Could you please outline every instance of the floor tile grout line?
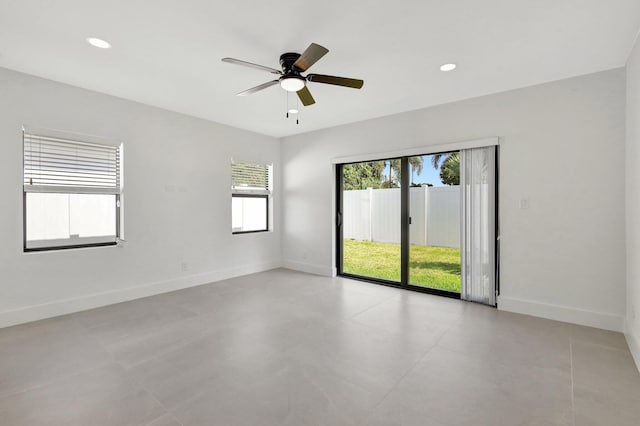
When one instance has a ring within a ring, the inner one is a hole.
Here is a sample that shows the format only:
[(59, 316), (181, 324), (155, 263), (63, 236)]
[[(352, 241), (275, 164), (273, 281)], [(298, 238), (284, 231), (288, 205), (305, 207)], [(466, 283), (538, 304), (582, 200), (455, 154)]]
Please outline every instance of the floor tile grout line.
[[(358, 312), (349, 317), (348, 317), (344, 319), (350, 320), (354, 320), (355, 317), (360, 315), (370, 310), (379, 306), (384, 303), (389, 301), (395, 298), (401, 298), (403, 294), (398, 294), (400, 295), (391, 295), (388, 297), (378, 302), (373, 305)], [(452, 323), (445, 331), (448, 331), (453, 325)], [(360, 321), (355, 321), (360, 324), (369, 326), (366, 324), (358, 322)], [(370, 327), (373, 328), (380, 329), (382, 328), (374, 327)], [(397, 290), (401, 291), (404, 289), (398, 289)]]
[[(134, 368), (146, 362), (150, 362), (160, 357), (164, 356), (180, 349), (202, 338), (206, 338), (216, 332), (211, 332), (211, 334), (207, 333), (200, 334), (197, 338), (191, 339), (183, 345), (170, 348), (158, 355), (150, 358), (128, 367), (123, 364), (122, 361), (115, 359), (113, 362), (123, 369), (125, 372), (129, 372)], [(139, 378), (132, 374), (129, 379), (132, 383), (140, 389), (145, 391), (148, 394), (165, 410), (166, 414), (170, 414), (183, 426), (182, 422), (177, 419), (173, 411), (163, 403), (159, 399)], [(188, 401), (205, 392), (203, 390), (187, 400)], [(109, 351), (109, 355), (113, 357), (113, 356)], [(156, 418), (152, 421), (158, 420)]]
[[(402, 293), (399, 293), (383, 294), (383, 292), (375, 292), (369, 289), (365, 290), (362, 288), (352, 288), (341, 283), (336, 284), (342, 289), (363, 295), (373, 296), (375, 295), (379, 295), (383, 297), (387, 300), (398, 297), (402, 295)], [(387, 287), (386, 286), (386, 290), (402, 290), (401, 288)], [(367, 285), (383, 287), (383, 286), (376, 284), (371, 283), (362, 285)], [(351, 282), (356, 280), (350, 280)]]
[(172, 416), (181, 426), (184, 426), (182, 422), (175, 416), (172, 410), (171, 410), (161, 402), (157, 396), (146, 387), (137, 380), (133, 379), (133, 384), (137, 385), (138, 388), (144, 391), (155, 401), (159, 404), (159, 406), (166, 412), (146, 424), (148, 425), (154, 422), (160, 418), (168, 414)]
[(418, 365), (427, 355), (430, 352), (435, 348), (446, 332), (447, 331), (443, 331), (440, 336), (433, 345), (426, 349), (424, 353), (419, 356), (418, 358), (412, 365), (391, 387), (383, 396), (372, 408), (373, 409), (379, 407), (398, 386)]
[[(203, 331), (192, 337), (187, 339), (179, 345), (169, 347), (157, 352), (152, 356), (139, 361), (128, 366), (125, 366), (122, 362), (122, 360), (118, 360), (112, 352), (102, 345), (101, 346), (109, 355), (113, 357), (115, 362), (128, 371), (140, 366), (145, 363), (153, 361), (157, 359), (175, 352), (182, 349), (187, 346), (196, 342), (199, 340), (209, 338), (222, 331), (231, 328), (241, 320), (239, 319), (235, 319), (224, 327)], [(203, 313), (198, 313), (197, 316), (184, 319), (181, 321), (195, 320), (199, 319), (203, 320), (208, 316)], [(101, 343), (92, 336), (88, 336), (95, 340), (99, 344)]]
[[(349, 318), (344, 318), (337, 323), (341, 323), (344, 322), (348, 323), (355, 324), (362, 327), (379, 332), (387, 333), (394, 336), (401, 336), (405, 334), (400, 331), (386, 329), (377, 325), (373, 325), (365, 323), (360, 321), (354, 317)], [(444, 329), (441, 332), (443, 336), (451, 327)], [(438, 337), (438, 341), (440, 340), (442, 336)], [(365, 312), (369, 309), (366, 309), (362, 312)]]
[[(601, 342), (592, 341), (586, 340), (575, 340), (575, 343), (581, 345), (594, 346), (612, 351), (622, 352), (626, 353), (630, 353), (628, 346), (624, 348), (605, 343)], [(573, 337), (572, 340), (573, 342)]]
[(79, 338), (92, 342), (105, 353), (107, 359), (94, 365), (88, 366), (79, 370), (75, 369), (67, 373), (56, 376), (55, 375), (45, 382), (36, 384), (17, 391), (8, 393), (4, 396), (0, 395), (0, 399), (2, 399), (21, 394), (45, 387), (64, 379), (86, 373), (103, 368), (111, 364), (115, 364), (120, 365), (110, 352), (96, 339), (87, 332), (81, 325), (71, 321), (71, 322), (80, 334)]
[[(112, 326), (114, 323), (123, 322), (119, 316), (114, 319), (106, 320), (93, 325), (89, 325), (85, 324), (78, 318), (79, 314), (87, 313), (94, 310), (108, 308), (124, 304), (133, 304), (133, 305), (146, 302), (158, 306), (169, 306), (183, 310), (193, 314), (193, 317), (186, 317), (182, 319), (192, 318), (201, 315), (201, 313), (189, 308), (183, 306), (178, 303), (172, 302), (156, 302), (145, 300), (146, 299), (151, 299), (158, 296), (165, 296), (170, 293), (185, 291), (191, 288), (188, 288), (166, 293), (161, 293), (143, 298), (139, 299), (136, 299), (98, 307), (69, 314), (70, 320), (78, 326), (79, 328), (88, 333), (94, 332), (96, 328)], [(125, 320), (134, 321), (145, 316), (144, 312), (129, 318)]]
[(13, 392), (11, 392), (5, 395), (0, 395), (0, 400), (9, 398), (11, 397), (29, 392), (52, 385), (59, 381), (72, 377), (77, 376), (97, 370), (105, 367), (111, 364), (117, 364), (114, 360), (110, 359), (109, 361), (101, 363), (88, 367), (78, 370), (73, 370), (73, 372), (68, 373), (53, 377), (47, 381)]
[(188, 338), (181, 343), (175, 346), (171, 346), (163, 349), (156, 352), (151, 356), (147, 358), (141, 359), (127, 366), (122, 363), (122, 360), (118, 360), (116, 356), (112, 352), (107, 349), (107, 350), (125, 370), (129, 371), (135, 368), (140, 366), (145, 363), (150, 362), (162, 357), (193, 343), (201, 339), (208, 338), (220, 330), (218, 329), (216, 330), (200, 332), (197, 336), (195, 336)]
[[(447, 346), (441, 346), (438, 344), (435, 345), (440, 349), (460, 355), (468, 357), (469, 353), (460, 349)], [(498, 359), (494, 359), (490, 361), (497, 365), (505, 367), (516, 367), (524, 362), (523, 360), (518, 360), (518, 362), (509, 363)], [(541, 364), (534, 364), (527, 362), (528, 367), (534, 367), (544, 369), (548, 368)], [(571, 359), (568, 367), (569, 373), (571, 376)], [(449, 331), (443, 332), (443, 336)], [(439, 339), (438, 341), (438, 342), (442, 339)]]
[(380, 305), (388, 301), (388, 299), (383, 299), (375, 304), (355, 313), (350, 316), (345, 318), (345, 319), (350, 320)]

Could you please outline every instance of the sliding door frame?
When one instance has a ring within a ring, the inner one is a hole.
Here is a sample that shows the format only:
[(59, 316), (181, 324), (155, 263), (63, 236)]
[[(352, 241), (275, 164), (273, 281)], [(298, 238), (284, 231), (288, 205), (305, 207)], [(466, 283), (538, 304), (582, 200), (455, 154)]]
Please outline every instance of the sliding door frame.
[[(408, 267), (405, 272), (403, 267), (402, 240), (404, 238), (401, 224), (401, 282), (379, 278), (347, 273), (343, 271), (343, 211), (343, 166), (365, 162), (369, 162), (369, 160), (364, 161), (350, 162), (336, 164), (336, 187), (336, 209), (335, 213), (336, 223), (336, 263), (337, 275), (353, 279), (398, 288), (402, 288), (402, 282), (404, 274), (408, 274)], [(399, 157), (392, 157), (378, 160), (370, 160), (373, 161), (387, 161), (401, 159), (401, 183), (404, 172), (402, 164), (403, 158)], [(401, 194), (401, 212), (405, 209), (402, 195)], [(408, 199), (407, 201), (407, 210), (408, 212)], [(401, 215), (401, 221), (403, 216)]]
[(499, 206), (499, 158), (500, 145), (495, 145), (495, 163), (494, 161), (495, 169), (494, 173), (495, 179), (495, 187), (494, 191), (495, 195), (494, 218), (495, 222), (494, 231), (494, 240), (495, 242), (494, 247), (495, 253), (494, 257), (495, 279), (495, 307), (497, 307), (498, 301), (498, 297), (500, 294), (500, 247)]
[[(336, 220), (336, 258), (337, 274), (348, 278), (399, 288), (437, 295), (456, 299), (460, 299), (460, 293), (432, 288), (413, 285), (409, 283), (410, 277), (409, 269), (410, 261), (410, 228), (411, 224), (410, 209), (410, 179), (409, 158), (416, 156), (442, 154), (459, 151), (460, 149), (451, 150), (404, 156), (360, 161), (354, 162), (336, 163), (336, 210), (335, 214)], [(401, 193), (401, 253), (400, 266), (401, 277), (400, 282), (353, 274), (343, 271), (343, 254), (343, 167), (346, 165), (372, 161), (388, 161), (397, 159), (401, 161), (400, 189)], [(495, 214), (496, 226), (495, 230), (496, 244), (496, 253), (498, 250), (497, 228), (498, 218), (497, 176), (498, 164), (496, 160), (496, 181)], [(496, 254), (496, 291), (498, 288), (498, 258)], [(498, 147), (496, 147), (496, 158), (497, 160)]]

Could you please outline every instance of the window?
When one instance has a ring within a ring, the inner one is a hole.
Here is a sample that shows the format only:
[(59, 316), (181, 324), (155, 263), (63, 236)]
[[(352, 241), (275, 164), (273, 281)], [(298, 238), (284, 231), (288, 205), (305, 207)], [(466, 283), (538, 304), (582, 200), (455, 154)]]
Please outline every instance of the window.
[(24, 210), (24, 251), (33, 251), (107, 245), (115, 245), (121, 234), (122, 181), (121, 176), (122, 144), (118, 146), (85, 142), (23, 132)]
[(269, 231), (269, 220), (270, 200), (272, 184), (272, 165), (263, 164), (232, 162), (231, 170), (232, 184), (232, 234)]

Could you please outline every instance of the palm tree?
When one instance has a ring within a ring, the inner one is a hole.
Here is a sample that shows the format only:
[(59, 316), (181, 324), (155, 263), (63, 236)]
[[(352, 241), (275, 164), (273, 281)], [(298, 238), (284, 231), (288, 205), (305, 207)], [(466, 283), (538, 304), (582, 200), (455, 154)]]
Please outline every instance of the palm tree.
[(411, 184), (415, 183), (414, 182), (414, 173), (418, 175), (422, 172), (423, 168), (424, 161), (424, 157), (422, 156), (415, 156), (409, 158), (409, 163), (411, 167)]
[(389, 188), (393, 188), (395, 184), (394, 183), (394, 179), (393, 175), (395, 174), (395, 182), (399, 181), (400, 172), (401, 166), (401, 159), (394, 159), (392, 160), (388, 160), (389, 168), (387, 186)]
[(446, 160), (442, 163), (440, 170), (440, 178), (442, 182), (448, 185), (460, 185), (460, 157), (458, 151), (449, 155)]
[[(395, 182), (399, 182), (401, 173), (401, 159), (394, 159), (392, 160), (388, 160), (389, 166), (389, 175), (388, 177), (389, 187), (392, 187), (394, 183), (393, 175), (395, 175)], [(422, 156), (409, 157), (409, 163), (411, 167), (412, 178), (411, 180), (413, 183), (413, 174), (415, 173), (420, 174), (423, 168), (424, 160)]]
[(431, 155), (431, 162), (433, 166), (436, 171), (440, 166), (440, 161), (444, 158), (446, 162), (446, 159), (453, 153), (440, 153), (436, 154)]
[(459, 152), (453, 152), (451, 153), (441, 153), (432, 155), (431, 162), (435, 170), (440, 169), (440, 177), (443, 183), (450, 185), (459, 185), (460, 177), (460, 161)]

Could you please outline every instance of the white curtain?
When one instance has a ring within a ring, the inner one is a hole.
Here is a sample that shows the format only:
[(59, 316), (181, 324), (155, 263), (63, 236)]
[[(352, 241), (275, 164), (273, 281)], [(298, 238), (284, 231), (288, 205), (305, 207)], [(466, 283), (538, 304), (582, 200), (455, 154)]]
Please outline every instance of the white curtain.
[(462, 262), (462, 280), (461, 299), (496, 306), (496, 279), (495, 254), (496, 234), (495, 225), (496, 221), (495, 202), (496, 179), (495, 172), (495, 146), (460, 150), (461, 226), (462, 244), (461, 248)]

